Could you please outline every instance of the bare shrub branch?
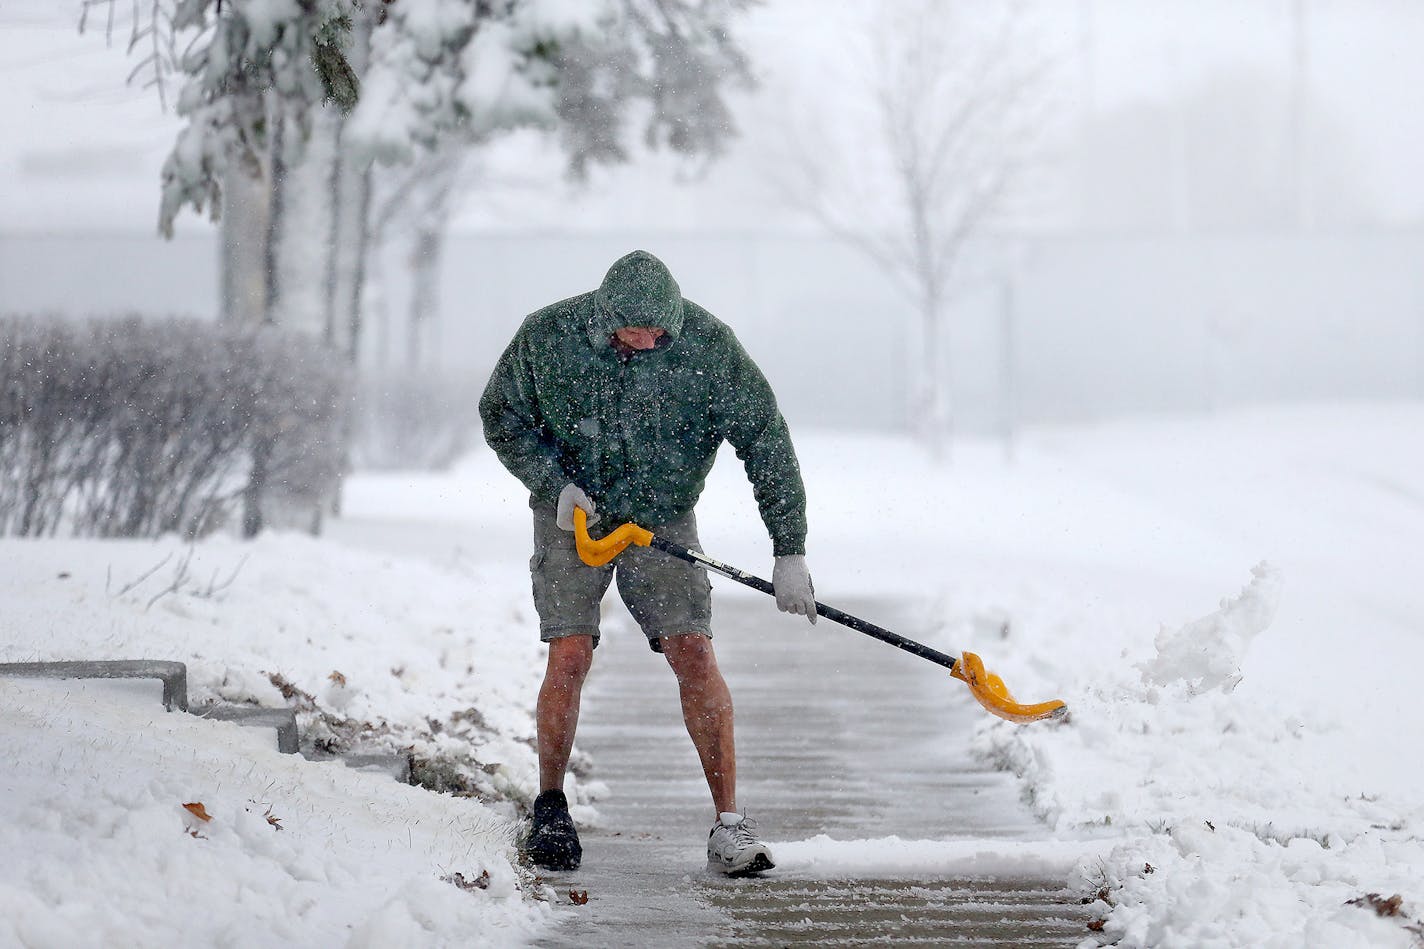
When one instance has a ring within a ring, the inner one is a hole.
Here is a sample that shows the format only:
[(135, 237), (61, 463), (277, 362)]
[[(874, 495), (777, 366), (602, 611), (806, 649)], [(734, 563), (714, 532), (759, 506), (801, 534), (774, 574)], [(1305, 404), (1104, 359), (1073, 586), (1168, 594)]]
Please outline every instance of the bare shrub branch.
[[(123, 596), (141, 585), (172, 559), (172, 553), (170, 553), (136, 578), (119, 589), (117, 593), (110, 594), (115, 598)], [(106, 578), (106, 593), (109, 587)]]
[(254, 491), (254, 461), (262, 453), (266, 491), (308, 500), (326, 497), (339, 474), (344, 444), (345, 365), (317, 343), (265, 328), (255, 332), (185, 320), (146, 321), (135, 318), (75, 322), (8, 317), (0, 319), (0, 456), (0, 535), (52, 536), (63, 528), (80, 537), (155, 537), (169, 532), (197, 538), (230, 523), (238, 502)]

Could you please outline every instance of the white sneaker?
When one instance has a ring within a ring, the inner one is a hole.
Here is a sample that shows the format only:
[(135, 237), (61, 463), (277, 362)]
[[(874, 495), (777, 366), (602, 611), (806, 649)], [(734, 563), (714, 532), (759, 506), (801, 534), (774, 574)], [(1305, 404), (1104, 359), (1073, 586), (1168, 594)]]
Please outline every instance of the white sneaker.
[(709, 835), (707, 851), (709, 868), (733, 876), (750, 875), (774, 868), (775, 864), (768, 849), (758, 838), (756, 831), (756, 821), (735, 813), (725, 812), (720, 814)]

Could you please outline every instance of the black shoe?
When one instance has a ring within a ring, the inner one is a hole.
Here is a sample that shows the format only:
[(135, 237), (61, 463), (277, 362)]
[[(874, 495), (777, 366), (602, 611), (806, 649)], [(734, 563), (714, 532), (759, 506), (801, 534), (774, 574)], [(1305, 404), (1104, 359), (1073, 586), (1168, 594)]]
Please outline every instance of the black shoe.
[(523, 844), (523, 851), (534, 864), (547, 870), (577, 870), (580, 865), (582, 851), (575, 826), (569, 814), (566, 796), (561, 790), (548, 790), (539, 794), (534, 803), (531, 829)]

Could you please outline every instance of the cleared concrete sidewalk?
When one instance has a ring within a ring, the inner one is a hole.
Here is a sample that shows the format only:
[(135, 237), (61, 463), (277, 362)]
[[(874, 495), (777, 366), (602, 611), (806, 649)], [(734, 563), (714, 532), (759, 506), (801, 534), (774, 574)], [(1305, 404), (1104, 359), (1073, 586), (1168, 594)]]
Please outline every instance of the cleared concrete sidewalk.
[[(868, 871), (829, 881), (781, 868), (757, 879), (729, 880), (705, 871), (705, 838), (714, 815), (697, 761), (682, 725), (673, 676), (611, 598), (605, 602), (605, 632), (585, 695), (577, 743), (595, 759), (595, 775), (612, 793), (599, 803), (602, 825), (583, 831), (585, 858), (580, 872), (548, 877), (562, 898), (570, 888), (588, 891), (588, 904), (568, 907), (571, 917), (544, 946), (704, 946), (877, 945), (1072, 946), (1088, 935), (1086, 914), (1057, 879), (894, 878)], [(813, 629), (777, 613), (772, 602), (722, 596), (714, 606), (718, 654), (736, 700), (740, 802), (772, 843), (826, 834), (838, 840), (898, 836), (905, 839), (1040, 838), (1046, 833), (1019, 802), (1017, 785), (1008, 776), (983, 769), (965, 749), (978, 706), (948, 698), (963, 687), (928, 664), (825, 621)], [(885, 603), (838, 603), (873, 620), (895, 621)]]

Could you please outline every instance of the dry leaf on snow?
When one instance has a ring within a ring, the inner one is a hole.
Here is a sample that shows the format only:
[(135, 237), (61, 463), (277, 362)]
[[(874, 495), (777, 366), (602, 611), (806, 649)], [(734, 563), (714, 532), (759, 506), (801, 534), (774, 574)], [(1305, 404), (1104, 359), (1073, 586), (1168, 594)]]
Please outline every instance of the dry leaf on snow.
[(1369, 893), (1364, 896), (1347, 901), (1347, 905), (1363, 906), (1367, 905), (1374, 909), (1377, 915), (1391, 917), (1401, 915), (1402, 911), (1402, 896), (1398, 893), (1385, 900), (1379, 893)]
[(458, 871), (442, 879), (453, 884), (463, 890), (488, 889), (490, 882), (490, 876), (488, 871), (484, 869), (478, 877), (468, 878)]

